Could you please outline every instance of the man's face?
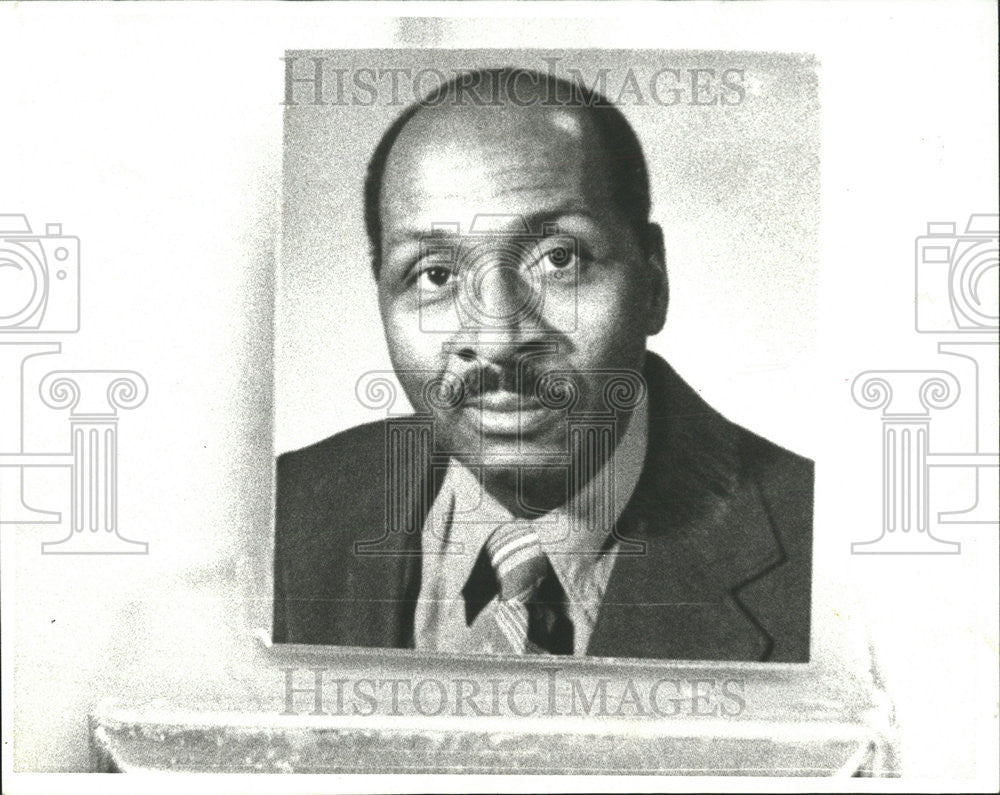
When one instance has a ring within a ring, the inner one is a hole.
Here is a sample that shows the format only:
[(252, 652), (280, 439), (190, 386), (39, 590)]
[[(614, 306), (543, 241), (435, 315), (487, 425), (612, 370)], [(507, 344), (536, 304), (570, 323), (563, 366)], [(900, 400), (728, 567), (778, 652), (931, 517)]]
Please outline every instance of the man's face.
[[(606, 158), (590, 119), (577, 108), (456, 106), (448, 105), (422, 110), (407, 124), (389, 154), (381, 190), (382, 259), (378, 281), (379, 301), (391, 359), (406, 393), (418, 411), (430, 409), (437, 413), (437, 446), (473, 460), (522, 464), (567, 453), (567, 412), (608, 412), (604, 389), (613, 373), (641, 374), (646, 337), (661, 329), (665, 311), (665, 281), (658, 229), (633, 230), (611, 198), (607, 171), (620, 165)], [(450, 387), (462, 385), (461, 401), (434, 400), (434, 379)], [(578, 394), (567, 406), (567, 388)]]

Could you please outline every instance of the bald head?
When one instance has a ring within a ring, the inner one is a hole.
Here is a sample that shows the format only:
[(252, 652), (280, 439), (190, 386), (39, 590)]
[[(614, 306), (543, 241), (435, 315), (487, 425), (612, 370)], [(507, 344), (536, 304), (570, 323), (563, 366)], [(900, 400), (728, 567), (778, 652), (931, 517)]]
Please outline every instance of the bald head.
[[(485, 212), (490, 200), (505, 205), (495, 212), (513, 212), (513, 207), (502, 199), (533, 189), (535, 197), (575, 181), (575, 190), (610, 208), (640, 236), (648, 221), (650, 205), (648, 177), (641, 146), (624, 116), (607, 99), (574, 83), (528, 70), (498, 69), (466, 73), (445, 84), (423, 100), (407, 109), (384, 134), (370, 161), (365, 186), (365, 213), (373, 266), (378, 276), (387, 241), (383, 240), (385, 217), (406, 207), (427, 213), (431, 222), (458, 218), (449, 212), (448, 195), (468, 206), (471, 200)], [(491, 195), (474, 196), (476, 186), (466, 178), (475, 171), (481, 178), (477, 184)], [(434, 207), (427, 201), (432, 196), (439, 201)]]

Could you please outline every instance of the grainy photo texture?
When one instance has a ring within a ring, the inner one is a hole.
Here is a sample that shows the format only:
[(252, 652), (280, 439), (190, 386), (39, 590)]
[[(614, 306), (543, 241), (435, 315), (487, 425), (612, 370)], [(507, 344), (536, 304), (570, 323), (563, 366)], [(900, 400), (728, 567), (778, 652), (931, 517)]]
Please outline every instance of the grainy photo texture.
[[(273, 634), (274, 642), (495, 655), (562, 655), (690, 660), (801, 662), (809, 661), (813, 486), (813, 461), (727, 418), (701, 395), (656, 341), (671, 336), (672, 266), (667, 265), (674, 217), (694, 228), (706, 221), (699, 201), (669, 187), (688, 178), (688, 191), (733, 192), (738, 198), (715, 197), (715, 234), (742, 238), (734, 253), (755, 263), (732, 277), (780, 281), (789, 266), (808, 281), (818, 218), (816, 113), (813, 63), (793, 56), (647, 53), (451, 53), (439, 63), (396, 50), (389, 65), (372, 53), (289, 53), (285, 59), (285, 217), (276, 325), (278, 435)], [(354, 405), (324, 424), (282, 412), (322, 377), (352, 389)], [(784, 216), (787, 260), (772, 269), (753, 228), (763, 215), (765, 228)], [(318, 435), (282, 451), (284, 420)], [(303, 332), (319, 320), (312, 344), (326, 360), (321, 372), (312, 367)], [(695, 280), (714, 277), (690, 260), (679, 265)], [(717, 303), (696, 310), (725, 316), (734, 309)], [(766, 118), (775, 102), (783, 103), (780, 118)], [(343, 421), (367, 410), (366, 422)]]

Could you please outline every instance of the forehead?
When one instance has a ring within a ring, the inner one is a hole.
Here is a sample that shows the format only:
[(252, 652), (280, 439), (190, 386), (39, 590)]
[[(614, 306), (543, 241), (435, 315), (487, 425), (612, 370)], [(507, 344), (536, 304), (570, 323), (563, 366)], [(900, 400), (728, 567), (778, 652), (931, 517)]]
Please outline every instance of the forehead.
[(447, 106), (421, 109), (405, 126), (388, 157), (382, 183), (380, 207), (384, 237), (390, 238), (398, 227), (423, 229), (436, 222), (456, 222), (465, 227), (477, 213), (535, 214), (567, 204), (578, 205), (577, 209), (590, 209), (606, 202), (607, 168), (593, 121), (581, 108), (518, 107), (510, 104), (497, 107)]

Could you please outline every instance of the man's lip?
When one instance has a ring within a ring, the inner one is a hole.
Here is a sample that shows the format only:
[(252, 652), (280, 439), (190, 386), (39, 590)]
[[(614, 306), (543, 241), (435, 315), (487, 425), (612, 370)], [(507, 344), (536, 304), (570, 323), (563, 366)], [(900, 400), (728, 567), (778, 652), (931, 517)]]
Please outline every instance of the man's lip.
[(469, 408), (490, 412), (507, 413), (512, 413), (536, 410), (543, 407), (539, 400), (533, 396), (527, 396), (519, 392), (504, 390), (493, 390), (479, 395), (468, 400), (465, 405)]
[(465, 404), (466, 417), (472, 420), (479, 432), (489, 436), (508, 437), (534, 433), (553, 419), (552, 412), (534, 397), (526, 396), (520, 393), (498, 390), (479, 395)]

